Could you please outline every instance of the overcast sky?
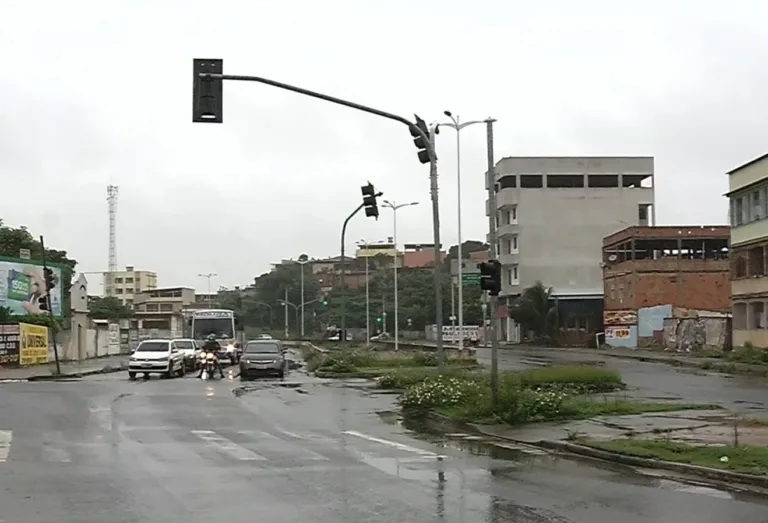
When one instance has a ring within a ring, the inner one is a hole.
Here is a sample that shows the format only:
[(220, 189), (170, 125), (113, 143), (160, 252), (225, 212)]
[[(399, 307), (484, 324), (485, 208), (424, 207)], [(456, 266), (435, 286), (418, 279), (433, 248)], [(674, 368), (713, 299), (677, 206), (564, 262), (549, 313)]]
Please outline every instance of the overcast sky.
[[(338, 254), (340, 227), (346, 215), (360, 203), (360, 186), (369, 180), (395, 202), (419, 201), (421, 205), (398, 211), (399, 242), (432, 242), (428, 168), (418, 163), (408, 130), (399, 124), (262, 85), (226, 83), (223, 125), (191, 124), (192, 57), (225, 58), (225, 73), (260, 75), (350, 99), (410, 117), (415, 111), (428, 121), (441, 120), (447, 108), (466, 120), (496, 117), (496, 157), (520, 155), (651, 155), (656, 158), (657, 218), (660, 224), (726, 223), (726, 171), (766, 152), (768, 131), (767, 2), (636, 1), (396, 0), (286, 0), (276, 1), (116, 0), (110, 1), (0, 0), (2, 67), (0, 75), (0, 217), (11, 226), (26, 225), (52, 247), (66, 249), (84, 271), (104, 271), (108, 258), (107, 184), (119, 184), (117, 263), (159, 272), (159, 284), (206, 287), (199, 273), (218, 273), (213, 287), (246, 284), (276, 261), (304, 253), (318, 257)], [(464, 239), (482, 239), (487, 229), (484, 205), (485, 132), (481, 125), (462, 131)], [(442, 244), (456, 244), (455, 135), (447, 130), (439, 136)], [(392, 213), (384, 209), (378, 222), (360, 216), (349, 225), (348, 250), (360, 239), (383, 240), (392, 235)]]

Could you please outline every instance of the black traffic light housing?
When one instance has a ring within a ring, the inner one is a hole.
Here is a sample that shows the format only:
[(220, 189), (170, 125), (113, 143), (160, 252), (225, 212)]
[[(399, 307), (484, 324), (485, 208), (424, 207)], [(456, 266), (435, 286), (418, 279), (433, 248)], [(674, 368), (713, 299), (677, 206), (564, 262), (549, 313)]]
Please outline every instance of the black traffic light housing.
[(223, 123), (223, 80), (219, 78), (201, 77), (201, 73), (223, 74), (223, 59), (193, 59), (193, 123)]
[(501, 290), (501, 264), (496, 260), (492, 260), (487, 262), (483, 262), (478, 265), (481, 275), (480, 285), (482, 291), (488, 291), (489, 295), (494, 296), (498, 296)]
[(378, 219), (379, 213), (377, 202), (377, 198), (379, 195), (372, 184), (368, 181), (367, 185), (361, 186), (361, 190), (363, 198), (363, 204), (365, 208), (365, 213), (367, 217), (373, 217)]
[(44, 271), (44, 278), (46, 286), (47, 291), (49, 292), (56, 286), (55, 277), (52, 269), (45, 266)]
[[(430, 134), (426, 122), (417, 115), (414, 115), (415, 119), (415, 125), (410, 126), (409, 129), (411, 134), (414, 139), (414, 144), (419, 150), (417, 154), (419, 161), (423, 164), (430, 163), (430, 156), (429, 151), (430, 145), (428, 141)], [(438, 134), (438, 128), (435, 128), (435, 134)], [(424, 136), (417, 131), (420, 129)], [(424, 137), (427, 137), (426, 141)]]

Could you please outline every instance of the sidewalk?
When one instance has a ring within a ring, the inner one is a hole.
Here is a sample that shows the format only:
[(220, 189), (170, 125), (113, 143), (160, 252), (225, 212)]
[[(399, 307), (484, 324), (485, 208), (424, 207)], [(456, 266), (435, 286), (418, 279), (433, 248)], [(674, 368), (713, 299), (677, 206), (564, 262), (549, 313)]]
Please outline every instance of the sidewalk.
[(61, 376), (55, 376), (56, 368), (55, 362), (43, 365), (37, 365), (21, 368), (10, 368), (0, 366), (0, 382), (17, 380), (30, 381), (53, 379), (57, 377), (78, 377), (96, 374), (103, 374), (113, 372), (118, 372), (127, 368), (128, 355), (116, 355), (76, 362), (60, 362)]
[[(749, 472), (730, 467), (729, 463), (738, 459), (733, 448), (737, 447), (746, 455), (751, 450), (762, 451), (768, 443), (768, 419), (745, 417), (723, 410), (687, 410), (622, 416), (603, 416), (585, 420), (559, 423), (547, 423), (516, 427), (504, 425), (469, 425), (471, 429), (484, 436), (622, 464), (643, 469), (655, 468), (665, 470), (681, 478), (701, 477), (721, 485), (758, 487), (763, 492), (768, 492), (768, 475), (764, 474), (766, 459), (749, 458)], [(719, 466), (684, 454), (664, 460), (652, 452), (628, 453), (623, 450), (623, 442), (644, 441), (656, 446), (661, 441), (680, 452), (674, 445), (683, 444), (710, 454), (720, 455)]]
[[(694, 353), (621, 348), (601, 349), (588, 348), (552, 347), (505, 343), (500, 345), (500, 355), (514, 355), (526, 358), (539, 358), (544, 357), (560, 362), (581, 362), (594, 358), (605, 360), (610, 359), (620, 359), (663, 364), (679, 367), (686, 367), (725, 373), (761, 376), (768, 376), (768, 365), (760, 365), (707, 357)], [(482, 346), (476, 347), (476, 356), (482, 359), (487, 359), (491, 348)], [(435, 348), (435, 342), (421, 340), (417, 341), (409, 340), (407, 344)], [(446, 343), (444, 348), (456, 348), (454, 344)]]

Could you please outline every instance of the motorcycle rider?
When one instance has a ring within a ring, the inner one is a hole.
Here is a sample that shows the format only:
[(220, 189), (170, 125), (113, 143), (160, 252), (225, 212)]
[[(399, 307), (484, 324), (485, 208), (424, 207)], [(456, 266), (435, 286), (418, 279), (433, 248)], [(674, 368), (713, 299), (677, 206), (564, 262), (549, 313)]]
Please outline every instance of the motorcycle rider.
[[(218, 352), (221, 348), (214, 334), (210, 334), (206, 339), (203, 348), (205, 354), (211, 353), (218, 354)], [(220, 376), (223, 380), (224, 376), (223, 369), (219, 360), (218, 357), (215, 360), (215, 365), (220, 374)], [(204, 366), (201, 366), (201, 370), (197, 377), (201, 378), (204, 370)]]

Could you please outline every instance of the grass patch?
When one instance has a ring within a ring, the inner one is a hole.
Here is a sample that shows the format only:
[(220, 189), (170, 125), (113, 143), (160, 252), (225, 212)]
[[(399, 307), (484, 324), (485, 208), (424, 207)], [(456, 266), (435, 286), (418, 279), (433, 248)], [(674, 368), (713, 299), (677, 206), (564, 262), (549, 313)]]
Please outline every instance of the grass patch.
[[(400, 353), (380, 352), (356, 348), (344, 351), (334, 350), (324, 354), (313, 353), (305, 356), (308, 370), (327, 376), (349, 376), (365, 374), (371, 376), (379, 376), (395, 371), (402, 371), (407, 375), (418, 376), (420, 372), (422, 376), (429, 375), (431, 370), (436, 371), (438, 363), (436, 354), (427, 352), (406, 352)], [(463, 357), (449, 357), (445, 359), (446, 367), (453, 369), (466, 370), (477, 368), (479, 364), (475, 358)]]
[[(630, 439), (600, 440), (580, 439), (578, 443), (597, 449), (635, 457), (656, 459), (670, 462), (683, 463), (756, 475), (764, 475), (768, 473), (768, 448), (753, 446), (699, 446), (662, 439), (645, 440), (629, 438)], [(725, 456), (729, 459), (725, 462), (720, 459)]]
[[(623, 389), (624, 385), (618, 373), (609, 369), (581, 366), (565, 366), (504, 373), (500, 375), (498, 404), (494, 405), (492, 400), (489, 375), (485, 374), (458, 373), (453, 375), (422, 375), (418, 382), (414, 376), (410, 376), (414, 381), (408, 385), (400, 400), (405, 416), (419, 417), (430, 411), (435, 411), (457, 421), (485, 424), (505, 423), (511, 425), (550, 421), (585, 419), (603, 415), (611, 416), (693, 409), (717, 409), (717, 405), (689, 404), (677, 404), (665, 402), (640, 402), (604, 395), (600, 397), (594, 393), (603, 394)], [(400, 377), (402, 384), (407, 380)]]

